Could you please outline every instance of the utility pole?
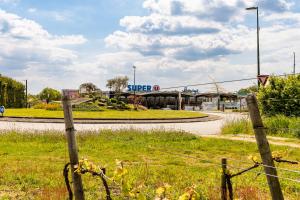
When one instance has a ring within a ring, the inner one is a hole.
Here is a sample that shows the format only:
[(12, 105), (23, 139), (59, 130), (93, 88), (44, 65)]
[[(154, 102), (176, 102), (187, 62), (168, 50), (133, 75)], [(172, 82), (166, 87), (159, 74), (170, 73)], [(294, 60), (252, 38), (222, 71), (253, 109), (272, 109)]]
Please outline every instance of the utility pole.
[(294, 76), (296, 73), (296, 55), (294, 51), (293, 56), (294, 54), (294, 59), (293, 72)]
[(134, 93), (134, 108), (136, 105), (135, 106), (136, 103), (136, 82), (135, 78), (136, 74), (136, 66), (133, 66), (134, 72), (134, 91), (133, 89)]
[(28, 80), (25, 80), (26, 92), (25, 93), (26, 107), (27, 109), (28, 107)]

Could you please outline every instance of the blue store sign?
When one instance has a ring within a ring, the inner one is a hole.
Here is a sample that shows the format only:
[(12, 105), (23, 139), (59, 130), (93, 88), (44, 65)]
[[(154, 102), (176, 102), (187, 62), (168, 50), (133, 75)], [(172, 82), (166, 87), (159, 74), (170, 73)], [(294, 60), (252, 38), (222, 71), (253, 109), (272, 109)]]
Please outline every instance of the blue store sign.
[(128, 92), (134, 91), (143, 92), (151, 92), (152, 90), (157, 91), (159, 90), (159, 86), (156, 85), (152, 87), (151, 85), (128, 85)]

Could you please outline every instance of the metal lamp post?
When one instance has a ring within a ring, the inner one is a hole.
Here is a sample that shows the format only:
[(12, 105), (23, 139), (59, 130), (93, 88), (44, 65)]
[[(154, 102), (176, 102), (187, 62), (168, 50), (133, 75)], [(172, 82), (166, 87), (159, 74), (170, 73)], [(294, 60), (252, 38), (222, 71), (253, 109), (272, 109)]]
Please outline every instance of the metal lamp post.
[(133, 66), (134, 72), (134, 91), (133, 89), (134, 93), (134, 105), (135, 107), (136, 95), (136, 84), (135, 80), (136, 72), (136, 66)]
[[(256, 10), (257, 12), (257, 76), (261, 75), (260, 74), (260, 51), (259, 36), (259, 29), (260, 31), (259, 24), (259, 11), (258, 7), (248, 7), (250, 8), (246, 8), (246, 10)], [(258, 88), (260, 85), (260, 83), (258, 79)]]

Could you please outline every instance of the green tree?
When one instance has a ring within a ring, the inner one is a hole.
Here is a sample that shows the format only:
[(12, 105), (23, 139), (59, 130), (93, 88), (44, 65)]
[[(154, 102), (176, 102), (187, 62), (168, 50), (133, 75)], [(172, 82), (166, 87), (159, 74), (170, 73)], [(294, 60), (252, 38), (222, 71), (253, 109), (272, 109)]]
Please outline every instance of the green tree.
[(25, 87), (22, 83), (12, 79), (8, 77), (3, 76), (2, 77), (0, 73), (0, 105), (2, 105), (9, 108), (20, 108), (25, 106)]
[(245, 88), (241, 88), (237, 93), (240, 95), (245, 95), (253, 93), (253, 92), (256, 93), (258, 92), (258, 88), (257, 85), (255, 85)]
[(300, 116), (300, 75), (292, 75), (287, 77), (277, 77), (271, 76), (269, 80), (269, 84), (266, 86), (259, 89), (258, 95), (258, 99), (260, 104), (260, 108), (263, 114), (270, 115), (282, 114), (288, 116)]
[(95, 84), (91, 83), (85, 83), (81, 84), (79, 88), (80, 92), (83, 91), (87, 94), (90, 94), (96, 91), (97, 90), (99, 90)]
[(45, 88), (40, 92), (39, 96), (41, 100), (46, 100), (47, 104), (48, 103), (51, 101), (60, 100), (61, 98), (61, 93), (59, 91), (52, 88), (47, 88), (49, 87)]
[(116, 77), (112, 79), (109, 79), (107, 82), (106, 87), (110, 88), (111, 90), (115, 92), (116, 97), (118, 98), (123, 90), (127, 87), (129, 78), (126, 76), (118, 76), (120, 77)]

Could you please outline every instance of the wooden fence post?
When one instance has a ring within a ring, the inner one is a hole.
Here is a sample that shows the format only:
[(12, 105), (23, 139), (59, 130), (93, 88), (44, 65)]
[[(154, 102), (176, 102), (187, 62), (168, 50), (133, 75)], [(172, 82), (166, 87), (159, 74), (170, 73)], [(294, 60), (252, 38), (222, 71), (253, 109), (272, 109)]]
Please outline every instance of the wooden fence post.
[(78, 152), (75, 135), (75, 131), (72, 113), (72, 109), (70, 99), (70, 98), (67, 93), (66, 95), (63, 90), (63, 104), (64, 114), (66, 133), (66, 137), (68, 142), (69, 158), (70, 156), (71, 171), (73, 182), (73, 188), (75, 199), (76, 200), (84, 200), (84, 195), (82, 182), (81, 177), (81, 175), (77, 173), (74, 173), (74, 166), (78, 165), (79, 161), (78, 160)]
[[(259, 110), (257, 101), (256, 96), (252, 94), (247, 96), (246, 101), (247, 99), (247, 104), (249, 111), (253, 127), (255, 134), (256, 140), (261, 157), (264, 165), (264, 170), (267, 175), (266, 176), (271, 194), (273, 200), (282, 200), (284, 199), (280, 185), (277, 175), (277, 171), (275, 167), (270, 148), (266, 135), (265, 129), (262, 120)], [(270, 166), (272, 167), (267, 167)]]
[(227, 200), (227, 194), (226, 179), (227, 164), (227, 160), (226, 158), (222, 158), (221, 162), (222, 168), (221, 184), (221, 200)]

